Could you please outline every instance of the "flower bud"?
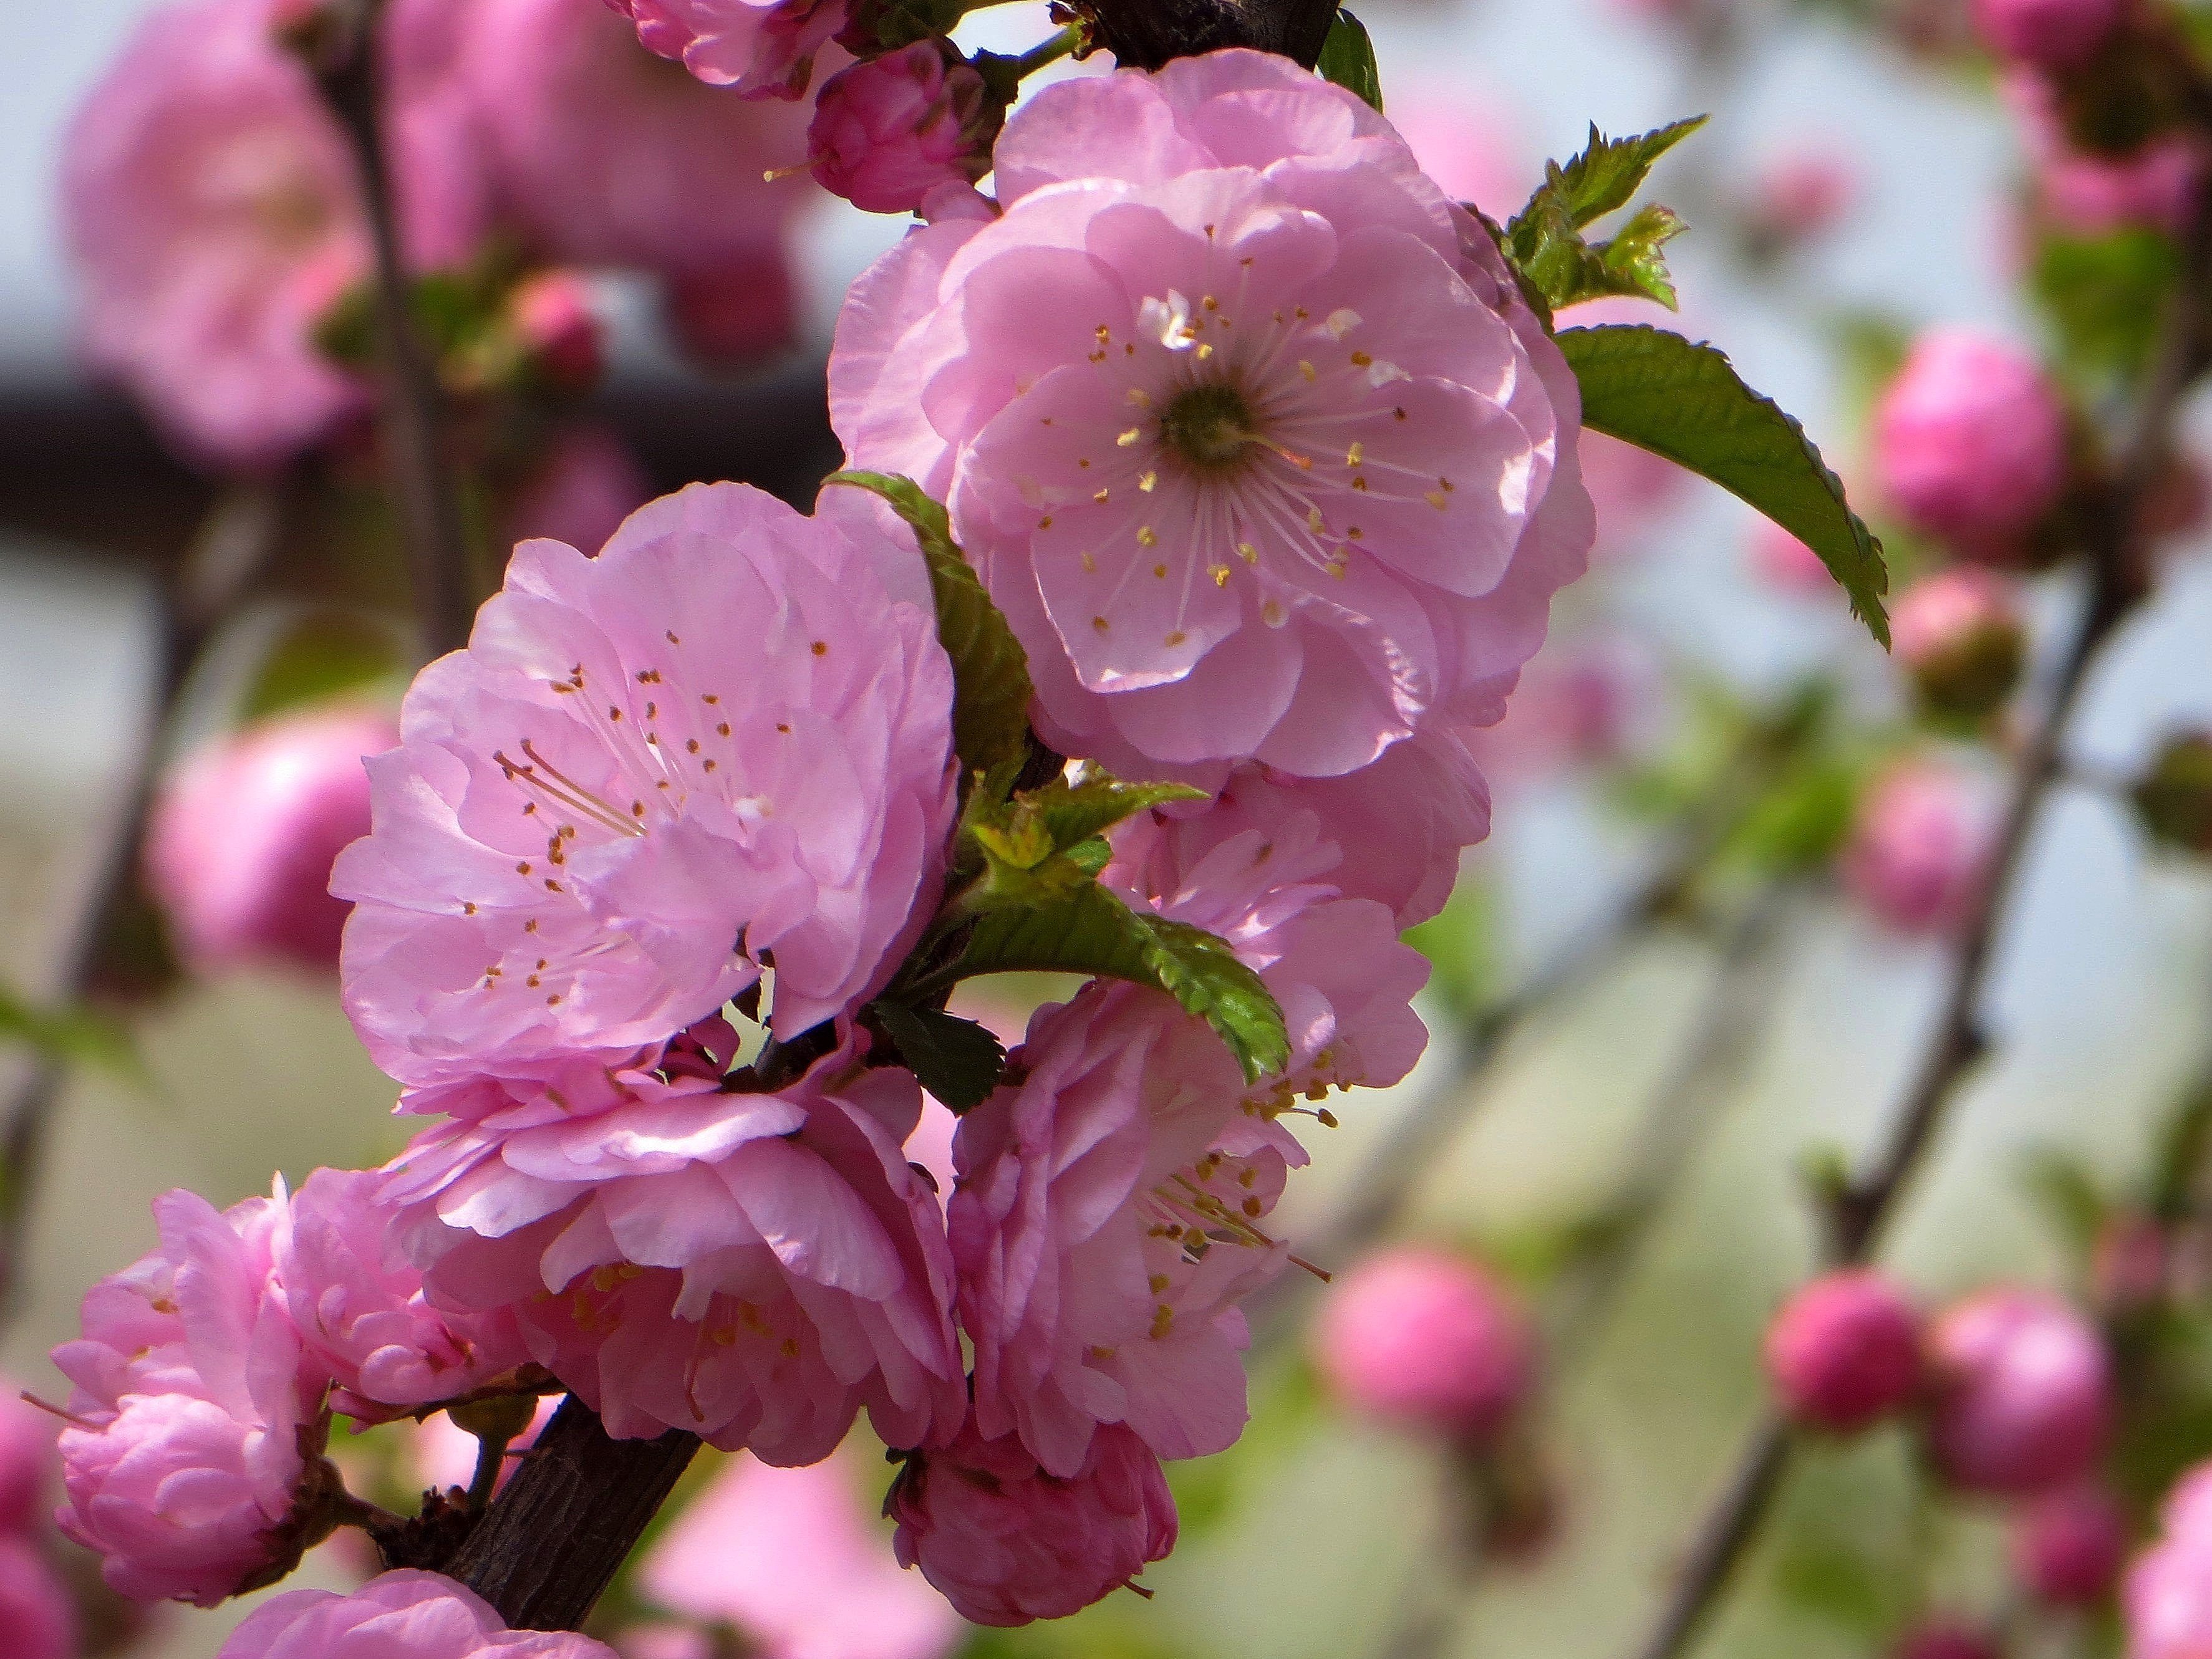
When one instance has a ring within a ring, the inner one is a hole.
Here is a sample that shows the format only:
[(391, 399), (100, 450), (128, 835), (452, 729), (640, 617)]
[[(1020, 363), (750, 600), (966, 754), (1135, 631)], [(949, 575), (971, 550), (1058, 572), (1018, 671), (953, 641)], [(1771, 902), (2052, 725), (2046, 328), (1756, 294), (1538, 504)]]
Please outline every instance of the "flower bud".
[(1901, 1410), (1916, 1392), (1920, 1372), (1918, 1320), (1906, 1297), (1887, 1276), (1870, 1268), (1831, 1273), (1803, 1287), (1785, 1303), (1769, 1328), (1765, 1344), (1765, 1365), (1785, 1413), (1800, 1425), (1849, 1434)]
[(1939, 935), (1951, 932), (1963, 922), (1984, 881), (1990, 851), (1991, 816), (1971, 778), (1948, 767), (1919, 760), (1893, 765), (1869, 788), (1841, 857), (1838, 870), (1846, 890), (1885, 926), (1905, 935)]
[(712, 273), (671, 279), (665, 291), (665, 317), (679, 345), (693, 360), (712, 369), (753, 365), (790, 346), (798, 336), (797, 289), (787, 252), (779, 241), (764, 244), (750, 260)]
[(587, 282), (572, 271), (556, 269), (538, 274), (518, 284), (509, 300), (511, 319), (528, 364), (544, 381), (564, 391), (586, 389), (599, 379), (605, 367), (601, 324)]
[(1840, 154), (1808, 150), (1777, 157), (1759, 169), (1743, 208), (1745, 229), (1755, 253), (1772, 255), (1784, 251), (1831, 231), (1850, 209), (1859, 184), (1850, 162)]
[(1911, 528), (1950, 542), (1963, 554), (1987, 563), (2016, 560), (2030, 534), (2057, 505), (2067, 484), (2068, 417), (2058, 391), (2033, 360), (2007, 345), (1963, 331), (1937, 329), (1922, 336), (1880, 401), (1874, 420), (1873, 462), (1879, 488)]
[(1973, 1296), (1947, 1310), (1931, 1330), (1928, 1356), (1934, 1391), (1927, 1433), (1936, 1465), (1951, 1482), (1966, 1490), (2006, 1496), (2034, 1496), (2073, 1484), (2087, 1474), (2104, 1449), (2111, 1414), (2109, 1364), (2099, 1334), (2070, 1306), (2040, 1292), (2001, 1288)]
[(147, 887), (164, 911), (180, 954), (196, 971), (214, 972), (251, 962), (281, 961), (326, 972), (336, 968), (348, 906), (327, 892), (336, 854), (369, 831), (369, 784), (362, 760), (398, 743), (397, 724), (383, 711), (346, 707), (283, 717), (213, 742), (191, 755), (164, 780), (149, 820), (145, 858)]
[(2167, 741), (2131, 793), (2139, 820), (2154, 841), (2181, 851), (2212, 856), (2212, 732), (2182, 733)]
[(2035, 1501), (2014, 1523), (2011, 1547), (2014, 1571), (2024, 1585), (2038, 1600), (2054, 1607), (2087, 1606), (2100, 1601), (2115, 1584), (2127, 1550), (2126, 1520), (2113, 1496), (2099, 1487), (2087, 1485)]
[(1960, 566), (1936, 573), (1911, 584), (1896, 601), (1893, 614), (1894, 655), (1911, 677), (1923, 704), (1934, 713), (1966, 719), (1980, 718), (2001, 707), (2018, 684), (2027, 654), (2026, 632), (2013, 586), (2004, 577), (1974, 566)]
[(2126, 16), (2130, 0), (1973, 0), (1973, 17), (1978, 32), (1990, 51), (2007, 61), (2057, 73), (2081, 68), (2116, 32)]
[(1529, 1391), (1534, 1370), (1532, 1340), (1522, 1314), (1489, 1274), (1476, 1263), (1440, 1250), (1407, 1246), (1379, 1252), (1355, 1267), (1333, 1287), (1314, 1326), (1314, 1359), (1330, 1390), (1354, 1412), (1390, 1423), (1478, 1442), (1493, 1438)]
[(1899, 1638), (1891, 1650), (1890, 1659), (2002, 1659), (2002, 1650), (1993, 1638), (1967, 1625), (1943, 1618), (1917, 1624)]
[(933, 40), (921, 40), (888, 54), (865, 59), (832, 77), (823, 87), (808, 133), (809, 161), (817, 181), (866, 210), (890, 213), (914, 212), (934, 188), (947, 183), (971, 185), (990, 170), (992, 146), (1004, 117), (1004, 106), (993, 98), (981, 74), (950, 48)]
[(80, 1651), (76, 1608), (68, 1589), (53, 1568), (26, 1537), (0, 1535), (0, 1632), (5, 1634), (8, 1659), (76, 1659)]
[(2212, 1462), (2197, 1464), (2171, 1489), (2161, 1508), (2162, 1539), (2140, 1554), (2128, 1571), (2121, 1589), (2121, 1605), (2127, 1637), (2127, 1659), (2192, 1659), (2212, 1649)]
[(291, 1591), (265, 1601), (240, 1624), (222, 1649), (218, 1659), (617, 1659), (613, 1650), (588, 1637), (565, 1632), (510, 1632), (496, 1611), (459, 1583), (434, 1573), (404, 1570), (383, 1573), (349, 1595), (313, 1588)]

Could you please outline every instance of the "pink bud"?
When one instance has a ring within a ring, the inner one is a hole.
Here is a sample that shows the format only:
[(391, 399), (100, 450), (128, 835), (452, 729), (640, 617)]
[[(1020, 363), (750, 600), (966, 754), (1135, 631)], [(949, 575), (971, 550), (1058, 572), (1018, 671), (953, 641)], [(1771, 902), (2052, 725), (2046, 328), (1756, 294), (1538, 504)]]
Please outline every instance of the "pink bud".
[(1994, 1638), (1971, 1626), (1946, 1620), (1933, 1620), (1911, 1628), (1893, 1646), (1890, 1659), (2002, 1659), (2002, 1651)]
[(796, 337), (798, 321), (796, 285), (787, 253), (779, 239), (764, 242), (747, 261), (708, 273), (671, 279), (665, 291), (665, 317), (680, 346), (694, 359), (710, 368), (752, 365), (790, 346)]
[(2014, 584), (2004, 576), (1975, 566), (1957, 566), (1923, 578), (1906, 589), (1895, 602), (1893, 612), (1893, 651), (1926, 706), (1940, 713), (1973, 719), (1991, 713), (2002, 705), (2017, 685), (2027, 655), (2026, 633)]
[(2021, 1289), (1998, 1289), (1971, 1297), (1945, 1311), (1931, 1330), (1928, 1358), (1934, 1387), (1928, 1433), (1934, 1460), (1948, 1480), (1966, 1490), (2009, 1496), (2032, 1496), (2071, 1484), (2086, 1474), (2104, 1449), (2111, 1409), (2108, 1363), (2099, 1334), (2072, 1307), (2044, 1293)]
[(0, 1630), (8, 1659), (76, 1659), (79, 1651), (76, 1608), (67, 1588), (51, 1565), (27, 1538), (0, 1535)]
[(933, 40), (921, 40), (893, 52), (863, 60), (834, 76), (823, 86), (808, 134), (809, 159), (815, 179), (827, 189), (866, 210), (893, 213), (915, 211), (933, 190), (946, 183), (971, 185), (990, 169), (992, 146), (1005, 114), (976, 69)]
[(369, 833), (369, 786), (362, 759), (392, 748), (399, 741), (396, 723), (382, 711), (346, 707), (283, 717), (211, 742), (192, 754), (164, 780), (149, 822), (145, 857), (147, 886), (162, 907), (180, 954), (197, 971), (213, 972), (253, 961), (283, 961), (325, 972), (335, 969), (348, 906), (327, 892), (333, 860), (347, 845)]
[(556, 269), (533, 275), (517, 286), (509, 300), (514, 325), (532, 367), (553, 384), (563, 390), (583, 390), (597, 381), (604, 369), (602, 326), (588, 283), (575, 273)]
[(1991, 817), (1987, 799), (1967, 776), (1939, 764), (1908, 760), (1893, 766), (1869, 790), (1838, 863), (1845, 888), (1881, 923), (1902, 934), (1928, 935), (1948, 935), (1962, 923), (1982, 888), (1990, 853)]
[(2007, 345), (1958, 330), (1936, 330), (1922, 336), (1880, 401), (1874, 420), (1873, 463), (1880, 490), (1913, 529), (1952, 542), (1962, 554), (1991, 563), (2017, 557), (2025, 539), (2057, 504), (2068, 481), (2068, 415), (2058, 391), (2033, 360)]
[(1973, 16), (1978, 31), (1990, 51), (2006, 60), (2054, 72), (2079, 69), (2101, 48), (2126, 19), (2130, 0), (1973, 0)]
[(1916, 1391), (1919, 1376), (1919, 1320), (1904, 1293), (1885, 1275), (1870, 1268), (1831, 1273), (1802, 1287), (1784, 1304), (1769, 1329), (1765, 1345), (1765, 1365), (1786, 1413), (1799, 1424), (1848, 1433), (1863, 1429), (1904, 1408)]
[(2126, 1519), (2112, 1494), (2093, 1485), (2057, 1493), (2037, 1501), (2016, 1519), (2011, 1540), (2014, 1571), (2029, 1591), (2042, 1601), (2056, 1606), (2083, 1606), (2102, 1600), (2116, 1582), (2127, 1550)]
[(1820, 235), (1834, 227), (1850, 209), (1859, 185), (1855, 170), (1846, 157), (1830, 152), (1805, 150), (1776, 157), (1762, 166), (1753, 178), (1746, 213), (1748, 228), (1755, 240), (1769, 248), (1785, 248)]
[(1376, 1253), (1341, 1277), (1332, 1288), (1313, 1326), (1314, 1358), (1331, 1390), (1352, 1410), (1385, 1421), (1480, 1442), (1494, 1435), (1528, 1392), (1534, 1371), (1532, 1339), (1521, 1313), (1487, 1272), (1473, 1262), (1435, 1248), (1402, 1247)]

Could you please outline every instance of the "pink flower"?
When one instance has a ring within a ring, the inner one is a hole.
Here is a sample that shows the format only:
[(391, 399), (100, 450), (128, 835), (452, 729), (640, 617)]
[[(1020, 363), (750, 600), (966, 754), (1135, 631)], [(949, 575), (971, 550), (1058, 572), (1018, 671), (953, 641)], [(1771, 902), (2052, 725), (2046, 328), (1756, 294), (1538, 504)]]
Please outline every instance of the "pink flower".
[(963, 1639), (959, 1620), (942, 1599), (898, 1566), (878, 1533), (877, 1519), (861, 1500), (860, 1471), (842, 1454), (805, 1468), (781, 1469), (749, 1458), (733, 1460), (679, 1515), (646, 1555), (637, 1582), (653, 1602), (692, 1620), (727, 1624), (774, 1659), (944, 1659)]
[(664, 319), (676, 342), (694, 361), (710, 369), (751, 365), (793, 344), (799, 327), (798, 281), (787, 250), (780, 245), (762, 246), (743, 260), (709, 275), (671, 280), (663, 292)]
[(912, 234), (856, 284), (841, 319), (831, 364), (832, 418), (856, 464), (908, 474), (949, 500), (965, 546), (1030, 653), (1041, 732), (1057, 747), (1135, 777), (1252, 758), (1306, 778), (1352, 772), (1423, 726), (1489, 719), (1540, 638), (1551, 595), (1583, 569), (1594, 530), (1575, 455), (1579, 404), (1571, 376), (1516, 291), (1486, 231), (1443, 197), (1389, 127), (1355, 97), (1275, 57), (1231, 50), (1049, 87), (1013, 115), (994, 153), (1002, 216), (945, 218)]
[(1465, 86), (1440, 80), (1403, 88), (1394, 76), (1390, 100), (1390, 123), (1411, 148), (1423, 170), (1452, 201), (1477, 207), (1503, 222), (1518, 212), (1540, 179), (1518, 133), (1509, 130), (1486, 100), (1469, 98)]
[(765, 181), (763, 173), (801, 159), (805, 117), (799, 110), (722, 95), (656, 62), (596, 0), (477, 0), (467, 34), (466, 69), (504, 203), (542, 251), (558, 263), (588, 267), (637, 268), (667, 276), (694, 277), (757, 263), (765, 252), (780, 252), (786, 220), (806, 197), (805, 185)]
[(1988, 562), (2008, 559), (2057, 503), (2068, 481), (2068, 419), (2060, 395), (2033, 360), (2006, 345), (1961, 330), (1937, 330), (1923, 334), (1881, 399), (1874, 417), (1873, 461), (1879, 488), (1912, 528), (1953, 542), (1963, 552)]
[(2037, 1495), (2072, 1484), (2084, 1475), (2104, 1448), (2112, 1418), (2108, 1362), (2099, 1334), (2069, 1305), (2035, 1291), (2000, 1288), (1956, 1304), (1937, 1320), (1929, 1337), (1929, 1362), (1933, 1386), (1929, 1427), (1929, 1449), (1944, 1476), (1965, 1489), (2014, 1496)]
[(1921, 1373), (1919, 1321), (1908, 1299), (1887, 1276), (1870, 1268), (1830, 1273), (1807, 1284), (1785, 1303), (1769, 1328), (1764, 1346), (1766, 1367), (1785, 1412), (1800, 1424), (1844, 1433), (1856, 1432), (1905, 1408), (1917, 1390)]
[(936, 1197), (900, 1150), (920, 1114), (919, 1086), (902, 1069), (855, 1068), (849, 1049), (825, 1057), (800, 1081), (776, 1093), (721, 1093), (705, 1079), (626, 1076), (619, 1104), (590, 1111), (544, 1097), (425, 1133), (395, 1168), (390, 1201), (404, 1208), (400, 1233), (440, 1305), (477, 1311), (514, 1306), (532, 1356), (599, 1412), (617, 1437), (648, 1438), (676, 1426), (780, 1464), (805, 1464), (829, 1455), (864, 1405), (886, 1444), (909, 1446), (957, 1424), (964, 1391), (949, 1315), (952, 1276)]
[(1973, 21), (1986, 45), (2002, 59), (2061, 74), (2082, 68), (2118, 30), (2129, 14), (2131, 0), (1973, 0)]
[(598, 548), (613, 538), (628, 516), (652, 498), (652, 486), (637, 459), (613, 430), (595, 424), (573, 427), (556, 437), (508, 510), (503, 539), (514, 542), (545, 538), (580, 548)]
[(1404, 1245), (1373, 1253), (1333, 1285), (1313, 1327), (1313, 1356), (1330, 1390), (1350, 1408), (1376, 1420), (1479, 1443), (1494, 1437), (1528, 1393), (1535, 1372), (1533, 1340), (1522, 1312), (1486, 1271), (1472, 1261), (1432, 1248)]
[(2099, 1602), (2112, 1589), (2124, 1562), (2128, 1544), (2127, 1517), (2111, 1493), (2093, 1484), (2039, 1499), (2020, 1517), (2014, 1527), (2011, 1553), (2017, 1577), (2039, 1600), (2053, 1606), (2085, 1606)]
[(1957, 928), (1975, 903), (1987, 873), (1994, 826), (1987, 802), (1966, 776), (1934, 761), (1906, 760), (1893, 765), (1871, 785), (1840, 858), (1840, 874), (1845, 887), (1878, 921), (1899, 933), (1940, 935)]
[(296, 1589), (266, 1601), (237, 1628), (222, 1650), (219, 1659), (614, 1659), (613, 1650), (585, 1636), (564, 1632), (509, 1632), (493, 1609), (462, 1585), (435, 1574), (410, 1571), (387, 1571), (350, 1595), (322, 1589)]
[(370, 788), (364, 760), (398, 743), (398, 724), (382, 710), (348, 707), (283, 716), (206, 744), (165, 778), (152, 809), (145, 851), (147, 886), (161, 905), (180, 954), (197, 970), (207, 973), (258, 961), (278, 961), (326, 973), (336, 967), (349, 905), (329, 893), (331, 868), (338, 853), (368, 830)]
[(524, 543), (478, 620), (470, 647), (424, 669), (406, 699), (403, 748), (372, 765), (375, 831), (340, 858), (332, 890), (359, 902), (346, 932), (346, 1006), (379, 1064), (404, 1084), (559, 1077), (651, 1061), (657, 1045), (759, 980), (761, 959), (774, 954), (773, 1026), (785, 1041), (842, 1013), (881, 984), (934, 902), (952, 805), (949, 670), (928, 612), (890, 600), (876, 572), (912, 552), (797, 513), (748, 486), (696, 486), (639, 511), (594, 559), (553, 542)]
[(2162, 1511), (2163, 1537), (2136, 1559), (2122, 1583), (2121, 1600), (2129, 1659), (2197, 1659), (2212, 1648), (2212, 1465), (2200, 1464), (2181, 1479), (2166, 1498)]
[(2153, 135), (2124, 155), (2079, 149), (2069, 138), (2057, 87), (2042, 74), (2028, 70), (2007, 75), (2002, 86), (2002, 97), (2019, 124), (2023, 147), (2034, 167), (2034, 203), (2043, 216), (2062, 231), (2089, 238), (2141, 226), (2178, 236), (2185, 231), (2206, 173), (2203, 152), (2197, 142), (2178, 132)]
[(0, 1535), (27, 1533), (38, 1523), (55, 1467), (53, 1418), (22, 1398), (16, 1383), (0, 1373)]
[(944, 184), (972, 184), (991, 168), (991, 148), (1001, 115), (978, 70), (932, 39), (857, 64), (832, 77), (821, 90), (808, 134), (808, 154), (814, 177), (823, 187), (866, 210), (890, 213), (915, 211), (930, 191)]
[(172, 1598), (211, 1606), (296, 1561), (301, 1549), (320, 1535), (301, 1500), (321, 1444), (321, 1376), (307, 1359), (271, 1275), (274, 1243), (284, 1223), (282, 1185), (275, 1200), (250, 1200), (222, 1214), (193, 1194), (173, 1190), (155, 1202), (161, 1247), (86, 1294), (83, 1337), (54, 1350), (54, 1362), (76, 1385), (60, 1443), (67, 1505), (57, 1517), (65, 1535), (105, 1556), (102, 1576), (118, 1593), (141, 1600)]
[(1176, 1541), (1177, 1517), (1157, 1457), (1139, 1437), (1125, 1428), (1109, 1426), (1097, 1432), (1078, 1469), (1064, 1479), (1047, 1475), (1013, 1437), (985, 1441), (971, 1424), (951, 1447), (910, 1456), (892, 1488), (885, 1508), (897, 1523), (896, 1549), (902, 1565), (916, 1566), (963, 1616), (977, 1624), (1006, 1627), (1073, 1614), (1131, 1581), (1146, 1564), (1165, 1558)]
[(1508, 715), (1498, 726), (1470, 735), (1476, 753), (1491, 772), (1523, 783), (1577, 766), (1602, 766), (1619, 760), (1650, 731), (1659, 700), (1655, 666), (1632, 639), (1610, 630), (1557, 640), (1525, 670)]
[(716, 86), (735, 85), (744, 96), (793, 99), (806, 91), (815, 58), (844, 25), (848, 9), (846, 0), (606, 0), (611, 6), (635, 20), (640, 39), (653, 53), (680, 61), (702, 80)]
[(1856, 171), (1847, 158), (1833, 152), (1804, 149), (1777, 155), (1765, 161), (1754, 174), (1746, 210), (1752, 235), (1765, 246), (1787, 248), (1832, 230), (1849, 209), (1859, 187)]
[(0, 1535), (0, 1632), (6, 1632), (9, 1659), (79, 1659), (78, 1614), (69, 1589), (53, 1567), (25, 1537)]
[(392, 1260), (387, 1238), (392, 1214), (378, 1197), (386, 1178), (379, 1172), (319, 1170), (311, 1175), (293, 1200), (288, 1226), (279, 1235), (276, 1268), (289, 1311), (311, 1354), (337, 1383), (334, 1407), (357, 1420), (374, 1422), (408, 1414), (412, 1408), (468, 1395), (524, 1362), (527, 1357), (512, 1319), (503, 1313), (476, 1319), (443, 1311), (426, 1304), (418, 1272)]
[(2026, 630), (2014, 583), (2005, 575), (1972, 566), (1960, 566), (1918, 579), (1898, 596), (1893, 609), (1893, 654), (1929, 707), (1945, 713), (1973, 718), (1995, 711), (2009, 696), (2020, 678), (2027, 652)]

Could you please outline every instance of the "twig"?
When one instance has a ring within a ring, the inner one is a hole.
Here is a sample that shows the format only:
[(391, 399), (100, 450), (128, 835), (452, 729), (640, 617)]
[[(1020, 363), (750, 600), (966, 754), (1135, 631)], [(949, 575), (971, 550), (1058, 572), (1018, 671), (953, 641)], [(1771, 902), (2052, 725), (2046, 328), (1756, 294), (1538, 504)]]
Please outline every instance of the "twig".
[(1095, 36), (1123, 65), (1155, 70), (1173, 58), (1228, 46), (1248, 46), (1291, 58), (1310, 69), (1316, 63), (1337, 12), (1337, 0), (1077, 0), (1073, 9), (1091, 21)]

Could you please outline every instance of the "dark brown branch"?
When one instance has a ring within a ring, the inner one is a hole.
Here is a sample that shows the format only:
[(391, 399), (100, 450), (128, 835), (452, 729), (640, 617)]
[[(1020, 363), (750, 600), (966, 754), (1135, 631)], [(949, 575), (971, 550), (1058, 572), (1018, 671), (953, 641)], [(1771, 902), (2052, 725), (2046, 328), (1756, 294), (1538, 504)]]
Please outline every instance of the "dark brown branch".
[(1173, 58), (1229, 46), (1251, 47), (1290, 58), (1310, 69), (1316, 63), (1337, 11), (1336, 0), (1094, 0), (1077, 7), (1090, 21), (1096, 38), (1124, 65), (1156, 70)]

